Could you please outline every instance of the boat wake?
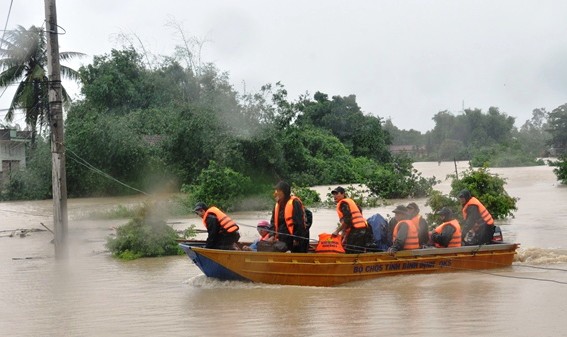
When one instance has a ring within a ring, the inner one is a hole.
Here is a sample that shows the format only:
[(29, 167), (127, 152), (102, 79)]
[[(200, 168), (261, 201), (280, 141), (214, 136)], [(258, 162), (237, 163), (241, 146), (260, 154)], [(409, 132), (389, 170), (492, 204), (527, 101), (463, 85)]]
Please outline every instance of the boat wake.
[(520, 248), (518, 250), (513, 263), (525, 264), (538, 265), (542, 265), (563, 263), (567, 263), (567, 251), (563, 250), (555, 249), (531, 248), (525, 248), (527, 249)]
[(233, 288), (244, 289), (267, 288), (280, 288), (283, 286), (279, 285), (265, 284), (240, 281), (231, 281), (221, 280), (213, 278), (208, 277), (203, 274), (192, 277), (182, 282), (183, 283), (196, 288), (210, 289), (221, 288)]

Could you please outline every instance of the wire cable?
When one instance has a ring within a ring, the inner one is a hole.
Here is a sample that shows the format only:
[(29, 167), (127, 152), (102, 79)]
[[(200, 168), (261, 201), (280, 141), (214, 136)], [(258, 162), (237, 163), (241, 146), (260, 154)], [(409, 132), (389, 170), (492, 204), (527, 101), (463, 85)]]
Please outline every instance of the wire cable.
[(108, 179), (116, 182), (123, 186), (146, 195), (150, 195), (150, 194), (146, 192), (133, 187), (115, 178), (101, 170), (95, 167), (84, 159), (68, 148), (67, 147), (67, 151), (69, 151), (72, 155), (73, 156), (69, 156), (69, 158), (89, 169), (94, 172)]
[(6, 21), (5, 23), (3, 32), (2, 37), (0, 40), (0, 49), (1, 49), (7, 27), (9, 20), (13, 3), (13, 0), (11, 0), (7, 16)]

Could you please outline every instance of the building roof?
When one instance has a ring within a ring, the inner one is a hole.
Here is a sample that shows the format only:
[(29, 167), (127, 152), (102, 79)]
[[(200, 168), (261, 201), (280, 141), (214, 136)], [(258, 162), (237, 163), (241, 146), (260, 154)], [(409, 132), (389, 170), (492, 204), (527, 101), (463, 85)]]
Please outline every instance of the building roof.
[(31, 132), (29, 131), (20, 131), (12, 129), (0, 129), (0, 141), (8, 141), (12, 140), (19, 141), (31, 141)]

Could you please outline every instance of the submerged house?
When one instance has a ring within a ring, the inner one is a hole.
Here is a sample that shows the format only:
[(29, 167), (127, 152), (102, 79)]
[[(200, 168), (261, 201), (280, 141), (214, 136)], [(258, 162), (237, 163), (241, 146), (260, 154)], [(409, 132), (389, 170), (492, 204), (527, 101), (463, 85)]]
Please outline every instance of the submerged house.
[(0, 160), (1, 164), (0, 169), (0, 181), (3, 182), (7, 180), (11, 172), (13, 172), (24, 169), (26, 166), (26, 148), (28, 143), (30, 143), (30, 131), (20, 131), (9, 129), (0, 129)]

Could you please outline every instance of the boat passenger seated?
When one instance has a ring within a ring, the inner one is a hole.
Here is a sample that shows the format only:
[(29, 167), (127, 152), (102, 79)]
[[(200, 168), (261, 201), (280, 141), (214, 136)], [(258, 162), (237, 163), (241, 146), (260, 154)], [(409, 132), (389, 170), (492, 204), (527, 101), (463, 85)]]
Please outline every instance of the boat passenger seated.
[(246, 245), (242, 247), (242, 250), (249, 251), (258, 251), (258, 247), (259, 243), (272, 243), (273, 241), (273, 236), (270, 236), (270, 232), (268, 228), (270, 227), (270, 223), (266, 220), (262, 220), (258, 222), (257, 226), (257, 230), (259, 234), (259, 237), (254, 240), (249, 246)]
[(409, 218), (407, 206), (399, 205), (392, 211), (395, 215), (394, 220), (395, 218), (397, 222), (393, 232), (393, 245), (388, 250), (389, 255), (395, 255), (396, 252), (401, 250), (418, 249), (419, 247), (418, 234), (417, 229)]
[(460, 247), (462, 242), (461, 233), (461, 229), (460, 225), (458, 221), (454, 216), (452, 211), (448, 207), (444, 207), (437, 213), (441, 218), (441, 224), (435, 228), (432, 232), (430, 238), (433, 245), (438, 248), (456, 247)]
[(238, 250), (238, 246), (236, 244), (240, 237), (238, 225), (229, 217), (215, 206), (208, 207), (204, 202), (198, 202), (193, 210), (198, 216), (202, 218), (203, 223), (208, 232), (208, 236), (206, 241), (205, 248), (228, 250)]

